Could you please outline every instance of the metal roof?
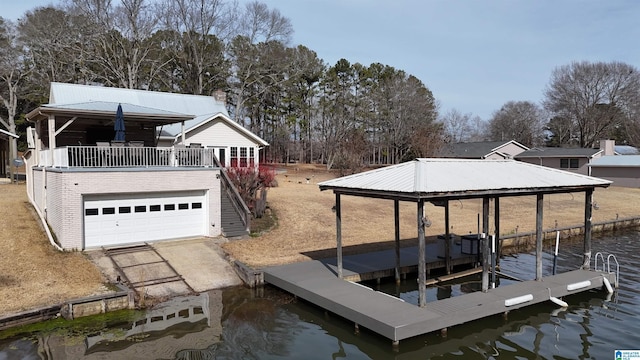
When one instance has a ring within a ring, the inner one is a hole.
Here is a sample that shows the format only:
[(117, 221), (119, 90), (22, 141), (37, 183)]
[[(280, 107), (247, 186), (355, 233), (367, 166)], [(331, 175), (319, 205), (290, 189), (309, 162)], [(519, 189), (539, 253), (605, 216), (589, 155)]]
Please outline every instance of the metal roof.
[(122, 106), (123, 113), (128, 114), (153, 115), (162, 115), (186, 117), (193, 118), (193, 115), (177, 113), (175, 112), (158, 109), (126, 103), (120, 103), (101, 101), (92, 101), (94, 102), (89, 102), (70, 104), (49, 104), (41, 106), (45, 109), (49, 108), (54, 109), (77, 110), (104, 112), (111, 112), (115, 114), (118, 105)]
[(591, 158), (602, 150), (598, 149), (588, 148), (573, 148), (551, 147), (540, 147), (538, 148), (533, 148), (523, 152), (515, 156), (516, 159), (521, 158), (529, 158), (552, 157), (582, 157)]
[(587, 166), (594, 167), (640, 167), (640, 155), (612, 155), (610, 156), (604, 156), (594, 160)]
[[(270, 145), (266, 141), (229, 118), (225, 103), (217, 100), (212, 96), (195, 95), (150, 91), (99, 86), (62, 83), (52, 82), (50, 90), (50, 104), (59, 107), (69, 104), (102, 102), (107, 103), (122, 103), (125, 116), (127, 112), (125, 105), (142, 107), (159, 111), (165, 111), (167, 115), (171, 113), (180, 114), (191, 114), (189, 120), (185, 121), (185, 131), (188, 132), (197, 128), (212, 120), (219, 119), (262, 146)], [(159, 131), (172, 137), (176, 138), (182, 133), (182, 124), (174, 122), (170, 125), (166, 125)]]
[(332, 190), (343, 194), (389, 198), (397, 198), (414, 201), (420, 198), (463, 198), (480, 197), (484, 195), (525, 195), (537, 193), (545, 193), (579, 191), (589, 188), (610, 186), (611, 181), (565, 171), (512, 160), (495, 160), (421, 158), (411, 161), (319, 183), (320, 190)]
[(622, 155), (636, 155), (640, 154), (640, 153), (637, 148), (632, 146), (626, 145), (614, 145), (614, 150), (617, 154)]
[(216, 100), (213, 96), (192, 95), (162, 92), (140, 90), (109, 87), (51, 82), (49, 103), (58, 105), (100, 101), (118, 103), (124, 103), (152, 108), (172, 112), (183, 114), (191, 114), (195, 116), (206, 114), (220, 113), (227, 114), (225, 104)]

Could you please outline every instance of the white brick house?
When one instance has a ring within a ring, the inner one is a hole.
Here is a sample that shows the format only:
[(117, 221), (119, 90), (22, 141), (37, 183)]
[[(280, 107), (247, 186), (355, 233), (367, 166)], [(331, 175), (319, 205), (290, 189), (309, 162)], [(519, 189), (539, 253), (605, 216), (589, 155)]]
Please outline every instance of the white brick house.
[[(156, 129), (176, 124), (184, 130), (183, 124), (196, 118), (197, 111), (208, 112), (221, 106), (214, 97), (163, 93), (54, 83), (51, 88), (50, 103), (31, 111), (26, 117), (34, 126), (28, 133), (30, 148), (25, 155), (27, 174), (27, 192), (32, 203), (52, 233), (52, 240), (65, 250), (127, 245), (151, 241), (208, 236), (239, 236), (248, 233), (249, 214), (227, 177), (216, 157), (219, 153), (214, 146), (181, 147), (183, 146), (159, 147)], [(126, 142), (113, 142), (116, 109), (121, 104), (125, 120)], [(212, 120), (225, 114), (208, 115), (207, 123), (215, 124)], [(180, 140), (187, 138), (185, 133), (181, 131)], [(223, 223), (223, 211), (227, 220)]]

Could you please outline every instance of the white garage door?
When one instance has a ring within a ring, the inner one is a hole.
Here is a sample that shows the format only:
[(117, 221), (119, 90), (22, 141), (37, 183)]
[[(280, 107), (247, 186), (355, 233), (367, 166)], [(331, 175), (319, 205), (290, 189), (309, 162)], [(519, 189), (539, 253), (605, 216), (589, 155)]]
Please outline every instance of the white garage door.
[(106, 198), (88, 199), (84, 200), (84, 226), (85, 248), (105, 246), (124, 245), (134, 243), (205, 235), (208, 216), (205, 192), (187, 192), (181, 193), (146, 195), (143, 197), (122, 196)]

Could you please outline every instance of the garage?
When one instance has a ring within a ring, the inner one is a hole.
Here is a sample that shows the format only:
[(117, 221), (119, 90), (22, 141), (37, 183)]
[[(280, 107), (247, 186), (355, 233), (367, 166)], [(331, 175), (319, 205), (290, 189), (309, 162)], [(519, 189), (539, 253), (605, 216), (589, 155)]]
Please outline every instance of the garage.
[(136, 243), (179, 238), (202, 236), (206, 234), (208, 214), (206, 196), (205, 191), (194, 191), (190, 192), (146, 194), (136, 196), (130, 195), (111, 195), (107, 197), (84, 197), (84, 232), (85, 248), (92, 248), (106, 246), (119, 246)]

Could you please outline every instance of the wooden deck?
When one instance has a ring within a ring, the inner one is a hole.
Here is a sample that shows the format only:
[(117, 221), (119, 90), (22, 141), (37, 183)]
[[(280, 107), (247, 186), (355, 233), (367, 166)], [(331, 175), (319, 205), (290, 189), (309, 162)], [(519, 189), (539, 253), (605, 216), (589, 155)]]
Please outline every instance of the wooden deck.
[[(396, 342), (405, 339), (533, 304), (549, 301), (549, 289), (555, 298), (603, 286), (603, 276), (607, 276), (610, 282), (614, 284), (615, 276), (594, 271), (577, 270), (544, 278), (540, 281), (527, 281), (491, 289), (487, 293), (477, 292), (446, 299), (430, 302), (423, 308), (407, 303), (400, 299), (349, 281), (341, 280), (336, 276), (335, 259), (323, 261), (316, 260), (263, 269), (265, 282), (280, 288)], [(344, 277), (354, 278), (371, 277), (371, 274), (380, 274), (384, 271), (392, 273), (396, 262), (393, 253), (385, 252), (372, 253), (344, 257)], [(415, 266), (417, 262), (417, 250), (413, 247), (413, 252), (416, 262), (410, 265), (411, 247), (402, 250), (403, 267)], [(506, 306), (505, 301), (531, 294), (531, 300), (510, 306)], [(585, 282), (585, 286), (572, 291), (567, 290), (567, 285)], [(427, 257), (431, 260), (431, 268), (435, 267), (435, 262), (444, 260)], [(391, 262), (391, 270), (387, 267)]]

